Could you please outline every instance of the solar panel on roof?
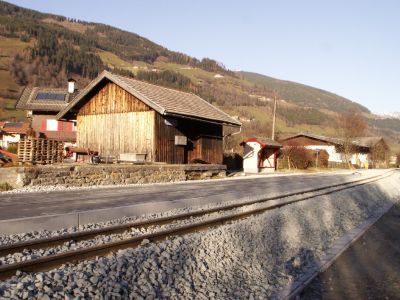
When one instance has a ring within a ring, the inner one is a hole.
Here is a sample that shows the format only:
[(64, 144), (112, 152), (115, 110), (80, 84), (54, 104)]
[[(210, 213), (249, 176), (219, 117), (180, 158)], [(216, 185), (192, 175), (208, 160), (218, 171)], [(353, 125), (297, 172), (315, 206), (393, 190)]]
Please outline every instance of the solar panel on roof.
[(65, 99), (65, 94), (61, 93), (49, 93), (41, 92), (37, 94), (35, 99), (38, 100), (47, 100), (64, 101)]
[(5, 128), (21, 128), (23, 125), (23, 123), (15, 122), (8, 122), (2, 127)]

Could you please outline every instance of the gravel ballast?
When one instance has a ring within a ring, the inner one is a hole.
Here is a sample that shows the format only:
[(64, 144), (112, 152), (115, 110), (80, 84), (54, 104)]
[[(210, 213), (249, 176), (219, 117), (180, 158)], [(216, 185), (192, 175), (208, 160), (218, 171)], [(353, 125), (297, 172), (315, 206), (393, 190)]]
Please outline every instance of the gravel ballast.
[(153, 299), (158, 298), (181, 299), (231, 299), (235, 298), (258, 299), (273, 298), (275, 294), (292, 283), (321, 257), (326, 250), (331, 247), (334, 241), (372, 215), (385, 204), (399, 200), (400, 195), (399, 184), (399, 175), (396, 173), (390, 177), (377, 182), (318, 197), (268, 212), (210, 230), (186, 235), (158, 243), (144, 242), (140, 248), (120, 251), (106, 257), (83, 262), (76, 265), (67, 265), (54, 271), (32, 274), (21, 273), (9, 280), (0, 283), (0, 297), (9, 298), (72, 299), (76, 297), (97, 299), (110, 298)]
[[(6, 245), (20, 242), (24, 242), (36, 239), (46, 238), (85, 231), (89, 231), (94, 229), (98, 229), (121, 224), (133, 223), (136, 221), (150, 220), (158, 218), (196, 211), (213, 208), (221, 207), (233, 204), (239, 204), (257, 200), (262, 200), (276, 195), (269, 193), (268, 194), (251, 196), (245, 197), (245, 198), (198, 206), (193, 206), (174, 209), (168, 211), (155, 213), (151, 213), (138, 216), (123, 217), (103, 222), (83, 224), (79, 226), (75, 226), (67, 228), (63, 228), (56, 230), (39, 230), (24, 233), (4, 234), (0, 234), (0, 245)], [(79, 188), (73, 188), (81, 190), (94, 189), (94, 187), (81, 187)], [(311, 193), (304, 193), (300, 196), (305, 196)], [(67, 190), (66, 188), (56, 186), (55, 188), (60, 188)], [(353, 175), (362, 175), (363, 174), (355, 173)], [(375, 174), (368, 172), (370, 176)], [(356, 176), (356, 179), (360, 179), (359, 176)], [(187, 182), (181, 182), (180, 184), (184, 184)], [(289, 174), (293, 176), (298, 174)], [(37, 191), (31, 191), (32, 194)], [(103, 188), (101, 185), (99, 188)]]

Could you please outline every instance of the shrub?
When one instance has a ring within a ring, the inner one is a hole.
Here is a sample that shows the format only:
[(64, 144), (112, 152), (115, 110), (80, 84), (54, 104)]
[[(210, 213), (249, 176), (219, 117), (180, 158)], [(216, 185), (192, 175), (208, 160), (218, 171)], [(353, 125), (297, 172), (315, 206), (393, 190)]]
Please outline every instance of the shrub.
[[(318, 167), (323, 167), (327, 168), (329, 164), (329, 155), (327, 151), (323, 150), (319, 152), (318, 157)], [(316, 157), (316, 154), (315, 155)]]
[(17, 154), (17, 150), (18, 150), (16, 146), (12, 145), (10, 145), (9, 147), (8, 145), (7, 151), (14, 154)]
[(9, 183), (5, 182), (1, 183), (0, 184), (0, 191), (8, 191), (13, 189), (13, 188)]
[(313, 153), (313, 151), (309, 150), (302, 146), (287, 146), (289, 147), (285, 147), (282, 151), (284, 156), (288, 158), (292, 167), (299, 169), (306, 169), (311, 166), (312, 166), (315, 159)]
[(239, 170), (243, 169), (243, 157), (237, 153), (224, 153), (223, 158), (223, 164), (227, 166), (227, 170), (231, 171), (235, 170)]

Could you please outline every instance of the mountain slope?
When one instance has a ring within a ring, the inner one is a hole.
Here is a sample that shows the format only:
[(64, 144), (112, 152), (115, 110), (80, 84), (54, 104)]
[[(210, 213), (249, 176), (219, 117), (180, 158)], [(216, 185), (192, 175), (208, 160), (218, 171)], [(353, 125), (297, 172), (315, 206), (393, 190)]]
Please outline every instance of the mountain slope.
[(232, 72), (216, 61), (208, 58), (199, 59), (177, 52), (169, 50), (141, 36), (108, 25), (75, 20), (60, 16), (33, 11), (0, 1), (0, 119), (24, 119), (24, 112), (16, 111), (13, 106), (23, 87), (27, 85), (52, 86), (59, 87), (65, 85), (67, 77), (74, 77), (81, 88), (100, 72), (105, 69), (124, 75), (166, 86), (195, 93), (231, 114), (239, 117), (243, 123), (243, 133), (240, 138), (256, 135), (269, 135), (271, 130), (272, 100), (275, 90), (279, 95), (277, 131), (283, 134), (307, 131), (323, 134), (335, 135), (334, 121), (337, 113), (349, 110), (363, 112), (370, 120), (374, 133), (378, 134), (383, 133), (393, 140), (400, 140), (400, 127), (396, 131), (396, 124), (376, 121), (366, 107), (329, 92), (293, 82), (285, 81), (250, 72)]
[(301, 84), (289, 81), (281, 80), (260, 74), (249, 72), (239, 71), (241, 72), (236, 72), (240, 77), (258, 85), (266, 86), (276, 91), (280, 98), (285, 99), (289, 99), (297, 104), (301, 106), (320, 108), (335, 111), (345, 111), (352, 110), (369, 113), (369, 111), (366, 107), (338, 95), (328, 92), (324, 90)]

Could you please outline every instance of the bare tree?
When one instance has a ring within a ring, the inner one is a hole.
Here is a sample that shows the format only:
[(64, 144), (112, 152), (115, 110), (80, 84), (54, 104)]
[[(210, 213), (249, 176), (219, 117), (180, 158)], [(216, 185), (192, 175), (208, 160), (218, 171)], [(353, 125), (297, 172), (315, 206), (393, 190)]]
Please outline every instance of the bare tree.
[(282, 159), (287, 162), (287, 166), (289, 170), (293, 167), (293, 168), (298, 169), (306, 169), (311, 166), (314, 159), (313, 157), (312, 150), (309, 150), (299, 143), (294, 141), (289, 141), (281, 151), (282, 153)]
[(387, 144), (383, 142), (380, 142), (372, 147), (371, 146), (370, 157), (371, 159), (374, 164), (375, 167), (382, 167), (386, 168), (388, 166), (388, 162), (390, 158), (390, 149), (387, 145)]
[(338, 134), (343, 141), (341, 149), (345, 157), (345, 161), (350, 169), (354, 169), (351, 163), (351, 156), (356, 152), (357, 148), (354, 142), (354, 139), (363, 135), (367, 127), (366, 122), (362, 114), (354, 111), (350, 111), (348, 112), (344, 112), (338, 115), (337, 122), (337, 127)]

